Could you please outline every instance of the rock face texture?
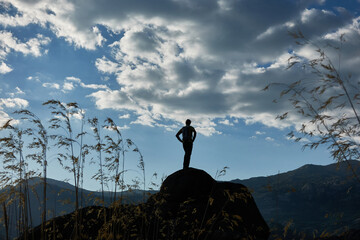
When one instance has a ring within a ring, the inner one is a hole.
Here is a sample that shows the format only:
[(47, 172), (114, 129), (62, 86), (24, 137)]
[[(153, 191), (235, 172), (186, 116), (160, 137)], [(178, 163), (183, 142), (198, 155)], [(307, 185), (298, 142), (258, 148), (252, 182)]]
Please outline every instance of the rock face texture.
[(99, 233), (99, 236), (107, 236), (111, 235), (118, 236), (122, 239), (130, 236), (130, 239), (197, 239), (217, 240), (221, 239), (232, 240), (238, 239), (251, 240), (264, 240), (268, 239), (269, 233), (269, 228), (260, 213), (250, 193), (244, 185), (227, 182), (217, 182), (209, 175), (204, 171), (190, 168), (186, 170), (180, 170), (167, 177), (163, 183), (159, 193), (152, 195), (146, 203), (135, 207), (122, 209), (118, 212), (119, 216), (103, 226)]
[[(90, 207), (83, 209), (80, 230), (82, 236), (76, 237), (69, 227), (74, 228), (74, 216), (70, 214), (50, 220), (46, 225), (45, 230), (48, 239), (137, 239), (160, 240), (177, 239), (218, 240), (222, 239), (231, 240), (239, 239), (250, 240), (266, 240), (269, 236), (269, 228), (260, 213), (249, 191), (244, 185), (227, 182), (218, 182), (205, 172), (197, 169), (190, 168), (186, 170), (179, 170), (168, 177), (163, 183), (159, 192), (151, 196), (146, 203), (135, 205), (114, 205), (110, 208)], [(41, 232), (41, 226), (31, 230), (29, 235), (39, 237)], [(56, 232), (53, 231), (56, 225)]]
[(147, 202), (155, 207), (158, 217), (167, 221), (174, 221), (173, 230), (175, 239), (180, 238), (203, 239), (268, 239), (269, 233), (269, 228), (260, 213), (249, 191), (244, 185), (227, 182), (217, 182), (209, 175), (205, 171), (191, 168), (185, 170), (179, 170), (168, 177), (163, 183), (159, 193), (154, 196)]

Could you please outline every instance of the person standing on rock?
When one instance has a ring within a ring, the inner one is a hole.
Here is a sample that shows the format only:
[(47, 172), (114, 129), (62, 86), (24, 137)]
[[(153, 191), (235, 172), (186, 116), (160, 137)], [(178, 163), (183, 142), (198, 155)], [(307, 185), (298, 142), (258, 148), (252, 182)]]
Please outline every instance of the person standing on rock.
[[(185, 152), (183, 165), (183, 169), (187, 169), (189, 168), (191, 153), (192, 153), (193, 143), (195, 141), (196, 135), (196, 131), (194, 127), (190, 126), (192, 120), (188, 119), (186, 121), (186, 126), (182, 127), (178, 132), (176, 135), (176, 137), (179, 141), (183, 143), (183, 148)], [(180, 134), (182, 134), (182, 139), (180, 138)]]

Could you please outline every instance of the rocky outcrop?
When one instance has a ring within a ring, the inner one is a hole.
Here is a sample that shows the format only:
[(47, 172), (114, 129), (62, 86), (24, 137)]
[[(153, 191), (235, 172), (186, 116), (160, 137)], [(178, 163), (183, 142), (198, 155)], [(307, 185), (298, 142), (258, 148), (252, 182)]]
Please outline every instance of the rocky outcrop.
[(266, 223), (262, 217), (250, 193), (244, 185), (227, 182), (218, 182), (205, 172), (197, 169), (189, 168), (190, 169), (177, 171), (165, 179), (161, 187), (160, 192), (150, 197), (146, 204), (138, 206), (138, 211), (129, 212), (133, 221), (135, 228), (128, 228), (124, 229), (124, 224), (111, 222), (102, 230), (116, 229), (116, 232), (112, 234), (124, 237), (131, 232), (135, 239), (144, 237), (145, 235), (147, 239), (215, 239), (252, 239), (263, 240), (268, 239), (269, 233), (269, 229)]
[(269, 229), (266, 223), (262, 217), (249, 191), (244, 185), (227, 182), (218, 182), (205, 172), (197, 169), (189, 168), (190, 169), (177, 171), (168, 177), (163, 183), (158, 195), (154, 196), (160, 204), (155, 207), (158, 211), (162, 213), (162, 217), (166, 219), (185, 219), (176, 226), (178, 229), (177, 233), (186, 232), (192, 232), (200, 235), (199, 239), (267, 239), (269, 234)]
[[(79, 231), (83, 235), (79, 238), (74, 237), (74, 214), (70, 214), (50, 220), (46, 225), (45, 230), (48, 239), (142, 239), (155, 240), (180, 239), (215, 240), (224, 239), (229, 240), (236, 239), (267, 240), (269, 235), (269, 228), (260, 213), (249, 191), (244, 185), (227, 182), (218, 182), (205, 172), (197, 169), (191, 168), (175, 172), (164, 181), (159, 192), (151, 196), (146, 203), (135, 205), (115, 205), (110, 208), (88, 207), (79, 215), (81, 224)], [(41, 230), (40, 226), (30, 232), (30, 236), (40, 236)]]

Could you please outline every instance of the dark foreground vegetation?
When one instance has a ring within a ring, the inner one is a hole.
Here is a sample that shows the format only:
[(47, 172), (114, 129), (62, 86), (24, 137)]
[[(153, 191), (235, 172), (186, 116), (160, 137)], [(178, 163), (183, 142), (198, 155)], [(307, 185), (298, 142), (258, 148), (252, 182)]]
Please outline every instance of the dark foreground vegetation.
[[(359, 213), (360, 192), (358, 188), (347, 187), (355, 181), (350, 172), (343, 164), (333, 164), (326, 166), (307, 165), (294, 171), (274, 176), (255, 178), (236, 182), (247, 183), (264, 217), (269, 225), (269, 230), (248, 190), (244, 185), (225, 182), (216, 182), (202, 170), (190, 169), (186, 171), (181, 170), (169, 176), (162, 185), (160, 192), (152, 195), (145, 204), (122, 204), (118, 202), (108, 207), (90, 206), (80, 210), (80, 239), (257, 239), (302, 239), (333, 240), (337, 239), (350, 240), (359, 239), (360, 230)], [(75, 239), (75, 212), (47, 221), (45, 229), (47, 239)], [(40, 225), (29, 232), (26, 239), (40, 239), (42, 230)], [(352, 162), (354, 167), (359, 166), (359, 162)]]
[[(48, 208), (49, 200), (48, 178), (47, 174), (49, 161), (57, 161), (61, 171), (67, 172), (74, 177), (72, 179), (74, 196), (72, 201), (64, 202), (66, 211), (73, 209), (75, 217), (74, 221), (75, 236), (80, 236), (82, 216), (79, 211), (83, 207), (89, 205), (88, 200), (96, 201), (97, 205), (104, 207), (123, 198), (123, 193), (127, 190), (143, 189), (142, 202), (146, 199), (145, 192), (146, 185), (145, 176), (145, 169), (143, 157), (137, 145), (129, 138), (125, 139), (120, 131), (120, 127), (110, 118), (106, 118), (102, 123), (95, 117), (85, 117), (85, 111), (76, 103), (65, 103), (55, 100), (50, 100), (42, 104), (50, 108), (50, 121), (45, 125), (37, 115), (25, 109), (13, 113), (17, 118), (8, 120), (0, 129), (0, 155), (2, 163), (2, 170), (0, 174), (0, 203), (2, 207), (2, 222), (4, 226), (4, 239), (10, 239), (15, 236), (23, 235), (28, 240), (28, 230), (34, 226), (32, 213), (39, 211), (42, 233), (41, 239), (45, 239), (45, 224), (48, 224), (47, 220), (58, 215), (57, 207)], [(91, 178), (97, 180), (101, 188), (100, 195), (95, 197), (87, 196), (82, 189), (86, 168), (95, 163), (99, 169)], [(124, 182), (126, 171), (125, 167), (126, 157), (132, 152), (137, 155), (136, 159), (139, 176), (134, 178), (132, 183)], [(67, 188), (56, 194), (68, 195)], [(110, 196), (104, 191), (112, 185)], [(38, 202), (38, 208), (33, 210), (34, 202)], [(39, 184), (33, 184), (34, 179), (40, 180)], [(42, 185), (42, 190), (35, 189)]]
[[(204, 171), (190, 168), (186, 170), (181, 170), (169, 176), (163, 183), (159, 193), (152, 195), (145, 203), (137, 205), (125, 205), (115, 204), (109, 208), (101, 207), (87, 207), (77, 212), (78, 218), (82, 219), (77, 237), (75, 229), (76, 213), (72, 213), (49, 221), (45, 224), (46, 239), (215, 239), (268, 239), (269, 229), (261, 215), (248, 189), (244, 185), (227, 182), (217, 182)], [(27, 234), (27, 238), (24, 235), (19, 239), (41, 239), (42, 230), (40, 226), (33, 229)]]

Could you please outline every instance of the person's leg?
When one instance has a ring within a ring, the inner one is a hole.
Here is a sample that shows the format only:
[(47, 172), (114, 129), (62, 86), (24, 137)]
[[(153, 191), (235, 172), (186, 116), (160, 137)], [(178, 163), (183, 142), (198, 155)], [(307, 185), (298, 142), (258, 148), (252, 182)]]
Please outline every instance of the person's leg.
[(189, 143), (184, 143), (183, 146), (185, 152), (184, 157), (183, 169), (185, 169), (189, 168), (190, 161), (190, 157), (192, 152), (192, 148), (193, 144), (191, 142)]
[(187, 155), (184, 156), (183, 169), (188, 169), (189, 167), (190, 160), (189, 162), (190, 159), (187, 157)]
[(188, 156), (187, 152), (188, 154), (187, 148), (187, 144), (185, 143), (183, 143), (183, 148), (185, 153), (184, 154), (183, 169), (187, 169), (189, 166), (189, 160)]
[(190, 142), (188, 148), (189, 160), (190, 162), (191, 153), (192, 155), (193, 144), (194, 143)]

